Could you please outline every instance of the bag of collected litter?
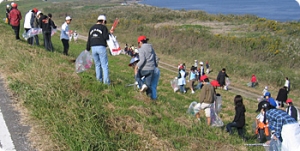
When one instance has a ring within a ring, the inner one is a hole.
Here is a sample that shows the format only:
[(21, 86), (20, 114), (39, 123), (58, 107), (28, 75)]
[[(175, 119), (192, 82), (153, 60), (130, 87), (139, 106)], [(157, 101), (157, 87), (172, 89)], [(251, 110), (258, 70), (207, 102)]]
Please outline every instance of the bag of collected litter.
[(188, 110), (187, 111), (188, 114), (195, 115), (196, 112), (194, 108), (197, 104), (196, 100), (195, 102), (194, 100), (189, 106)]
[(215, 106), (215, 110), (216, 114), (219, 114), (221, 112), (222, 104), (222, 98), (220, 94), (218, 92), (216, 95)]
[(216, 101), (211, 107), (211, 126), (221, 127), (225, 124), (223, 122), (217, 114), (216, 111), (216, 107), (215, 109), (216, 103), (215, 105)]
[(179, 90), (178, 82), (178, 78), (176, 77), (172, 80), (171, 80), (170, 84), (171, 82), (171, 87), (172, 87), (174, 92), (175, 92)]
[(22, 35), (25, 40), (27, 40), (29, 38), (34, 37), (34, 36), (42, 33), (42, 28), (32, 28), (26, 32), (25, 30), (24, 33)]
[(84, 52), (83, 50), (77, 58), (75, 64), (75, 69), (77, 73), (83, 72), (84, 71), (90, 68), (91, 68), (91, 67), (93, 63), (93, 58), (90, 52), (86, 50), (84, 50)]

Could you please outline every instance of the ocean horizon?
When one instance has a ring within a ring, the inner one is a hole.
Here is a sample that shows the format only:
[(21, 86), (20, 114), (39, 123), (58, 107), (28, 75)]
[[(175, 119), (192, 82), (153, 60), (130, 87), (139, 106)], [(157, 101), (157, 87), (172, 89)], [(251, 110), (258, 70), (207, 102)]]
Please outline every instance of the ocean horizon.
[(221, 0), (223, 1), (215, 0), (162, 0), (164, 1), (158, 0), (143, 0), (138, 3), (159, 7), (171, 9), (176, 10), (199, 10), (207, 12), (209, 14), (222, 14), (226, 15), (229, 14), (240, 15), (244, 15), (248, 14), (257, 16), (259, 17), (282, 22), (291, 21), (300, 21), (300, 10), (299, 3), (294, 0), (253, 0), (249, 1), (249, 0), (244, 1), (236, 0)]

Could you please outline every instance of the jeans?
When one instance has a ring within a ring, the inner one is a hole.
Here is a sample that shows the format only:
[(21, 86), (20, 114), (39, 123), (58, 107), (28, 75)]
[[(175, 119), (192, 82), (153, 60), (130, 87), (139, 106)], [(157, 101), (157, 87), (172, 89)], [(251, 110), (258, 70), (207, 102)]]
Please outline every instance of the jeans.
[(36, 45), (39, 45), (39, 40), (38, 35), (36, 35), (33, 37), (36, 43)]
[(243, 137), (243, 127), (237, 127), (237, 126), (236, 122), (231, 122), (233, 123), (228, 123), (226, 126), (227, 133), (228, 132), (231, 134), (233, 134), (232, 127), (236, 127), (238, 131), (238, 135), (242, 137)]
[[(96, 78), (97, 80), (104, 83), (105, 84), (110, 84), (109, 74), (108, 61), (107, 53), (106, 48), (105, 46), (92, 46), (91, 49), (92, 49), (92, 53), (94, 60), (95, 64)], [(103, 75), (102, 77), (102, 73), (103, 71)]]
[(53, 46), (51, 40), (51, 32), (43, 32), (44, 42), (45, 49), (49, 51), (53, 51)]
[(180, 85), (180, 92), (185, 93), (185, 85)]
[[(154, 70), (139, 70), (138, 73), (137, 77), (138, 83), (141, 89), (143, 84), (145, 82), (145, 83), (148, 88), (146, 91), (146, 93), (147, 95), (152, 96), (152, 91), (151, 87), (153, 74), (154, 74)], [(145, 77), (145, 78), (144, 82), (141, 80), (141, 77)]]
[(160, 70), (157, 68), (155, 68), (151, 83), (151, 88), (152, 92), (151, 99), (156, 100), (157, 98), (157, 87), (160, 75)]
[(20, 25), (18, 26), (12, 26), (12, 28), (14, 31), (16, 39), (19, 40), (20, 39), (19, 35), (20, 29)]
[[(31, 37), (27, 39), (28, 44), (33, 45), (33, 37)], [(27, 33), (30, 29), (31, 28), (25, 28), (25, 32)]]
[(69, 40), (65, 39), (61, 39), (61, 40), (63, 44), (64, 49), (63, 53), (64, 55), (68, 55), (69, 45)]

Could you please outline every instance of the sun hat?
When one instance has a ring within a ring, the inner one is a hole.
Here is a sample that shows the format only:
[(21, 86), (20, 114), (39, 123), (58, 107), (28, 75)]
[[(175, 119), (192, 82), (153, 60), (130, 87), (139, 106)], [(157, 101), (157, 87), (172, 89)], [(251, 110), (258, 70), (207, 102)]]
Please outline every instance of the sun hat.
[(129, 62), (128, 66), (132, 66), (133, 64), (134, 63), (140, 60), (139, 59), (138, 57), (133, 57), (135, 58), (131, 58), (130, 63)]
[(149, 40), (146, 36), (142, 35), (138, 37), (138, 43), (142, 41)]
[(65, 20), (71, 20), (73, 19), (69, 16), (67, 16)]
[(292, 101), (292, 99), (288, 99), (287, 98), (286, 103), (291, 103)]
[(105, 21), (106, 20), (106, 16), (104, 15), (99, 15), (97, 19), (98, 20), (104, 20)]
[(260, 112), (262, 108), (263, 109), (270, 107), (270, 103), (266, 101), (261, 101), (258, 105), (258, 107), (256, 111), (256, 112)]

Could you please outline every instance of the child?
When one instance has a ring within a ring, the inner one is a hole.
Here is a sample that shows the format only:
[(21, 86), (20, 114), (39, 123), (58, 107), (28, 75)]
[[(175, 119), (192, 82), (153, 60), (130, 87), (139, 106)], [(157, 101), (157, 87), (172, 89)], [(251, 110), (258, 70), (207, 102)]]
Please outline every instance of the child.
[(256, 135), (258, 135), (259, 142), (262, 143), (263, 143), (263, 141), (264, 135), (268, 141), (269, 140), (271, 139), (268, 126), (268, 121), (265, 119), (263, 114), (261, 113), (259, 113), (256, 118), (256, 132), (255, 130)]
[(178, 84), (180, 88), (180, 92), (185, 93), (186, 93), (185, 87), (186, 83), (185, 79), (186, 75), (184, 68), (184, 67), (182, 64), (179, 68), (178, 80)]
[(288, 105), (287, 109), (286, 107), (286, 112), (291, 116), (297, 121), (299, 120), (297, 119), (298, 117), (297, 109), (293, 106), (292, 99), (287, 99), (286, 102)]
[(78, 32), (77, 34), (76, 29), (73, 34), (74, 41), (77, 42), (78, 38)]
[(206, 74), (209, 74), (210, 72), (209, 66), (210, 68), (208, 61), (206, 63)]
[(233, 134), (232, 130), (232, 126), (233, 127), (237, 128), (239, 136), (243, 138), (244, 138), (243, 133), (243, 129), (245, 125), (245, 114), (246, 110), (244, 105), (243, 103), (243, 99), (241, 95), (236, 95), (234, 99), (235, 109), (235, 115), (234, 120), (230, 123), (226, 125), (226, 130), (231, 134)]
[(191, 92), (192, 94), (196, 93), (194, 91), (194, 87), (193, 89), (194, 85), (194, 84), (196, 80), (196, 72), (195, 74), (196, 67), (192, 66), (190, 70), (190, 75), (189, 80)]
[(257, 79), (255, 75), (253, 74), (252, 73), (251, 82), (251, 87), (255, 87), (256, 83), (257, 83)]

